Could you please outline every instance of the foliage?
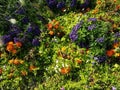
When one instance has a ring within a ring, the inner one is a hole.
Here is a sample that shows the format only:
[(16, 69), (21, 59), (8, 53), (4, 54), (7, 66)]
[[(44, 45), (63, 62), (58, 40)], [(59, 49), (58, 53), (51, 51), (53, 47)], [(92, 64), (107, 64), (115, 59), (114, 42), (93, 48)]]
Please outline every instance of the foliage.
[(21, 89), (29, 90), (89, 90), (115, 90), (120, 88), (119, 81), (120, 77), (119, 74), (120, 64), (119, 66), (120, 54), (120, 24), (119, 14), (120, 8), (119, 1), (115, 0), (61, 0), (13, 0), (9, 0), (5, 1), (1, 0), (0, 3), (0, 30), (1, 28), (0, 35), (0, 90), (23, 90)]

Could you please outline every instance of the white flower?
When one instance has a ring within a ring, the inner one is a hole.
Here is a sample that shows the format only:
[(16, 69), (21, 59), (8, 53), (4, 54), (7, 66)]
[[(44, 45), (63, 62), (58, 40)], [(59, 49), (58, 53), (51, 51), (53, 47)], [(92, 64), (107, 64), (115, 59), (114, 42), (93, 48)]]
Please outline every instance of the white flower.
[(12, 24), (16, 24), (17, 23), (16, 19), (12, 18), (9, 20)]
[(19, 0), (19, 1), (23, 7), (25, 5), (25, 1), (23, 0)]

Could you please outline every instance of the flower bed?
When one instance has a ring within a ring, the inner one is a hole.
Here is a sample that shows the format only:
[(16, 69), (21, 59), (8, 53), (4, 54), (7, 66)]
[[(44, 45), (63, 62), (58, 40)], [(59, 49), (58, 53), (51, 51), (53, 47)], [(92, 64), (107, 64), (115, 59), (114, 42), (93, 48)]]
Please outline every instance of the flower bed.
[(2, 21), (0, 25), (1, 29), (0, 36), (1, 34), (0, 41), (0, 89), (10, 90), (23, 89), (27, 90), (31, 89), (36, 90), (91, 90), (98, 89), (113, 90), (120, 89), (119, 80), (120, 78), (119, 73), (120, 65), (119, 67), (120, 59), (120, 18), (119, 20), (120, 8), (119, 1), (115, 0), (108, 0), (110, 1), (102, 0), (52, 0), (34, 1), (30, 0), (26, 1), (22, 0), (16, 1), (7, 0), (9, 1), (0, 1), (1, 5), (0, 9), (2, 13), (1, 20)]

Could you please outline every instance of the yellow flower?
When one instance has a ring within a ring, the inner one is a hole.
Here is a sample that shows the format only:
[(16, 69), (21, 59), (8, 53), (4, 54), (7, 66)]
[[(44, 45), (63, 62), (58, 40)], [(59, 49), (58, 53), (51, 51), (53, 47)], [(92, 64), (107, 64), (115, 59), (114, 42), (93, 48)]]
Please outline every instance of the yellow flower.
[(22, 64), (25, 62), (22, 60), (19, 61), (21, 65)]
[(117, 28), (119, 26), (117, 24), (113, 24), (112, 26), (113, 28)]
[(120, 56), (120, 53), (114, 53), (116, 54), (113, 56), (118, 57)]
[(81, 16), (84, 14), (82, 13), (78, 14)]
[(9, 60), (9, 64), (13, 64), (14, 60), (12, 59), (13, 60)]
[(66, 49), (66, 47), (62, 47), (61, 50), (63, 53)]
[(28, 74), (27, 71), (22, 70), (21, 73), (22, 76), (26, 76)]
[(117, 64), (115, 64), (114, 67), (117, 68), (120, 66)]
[(92, 14), (94, 14), (98, 13), (98, 9), (96, 9), (92, 11)]

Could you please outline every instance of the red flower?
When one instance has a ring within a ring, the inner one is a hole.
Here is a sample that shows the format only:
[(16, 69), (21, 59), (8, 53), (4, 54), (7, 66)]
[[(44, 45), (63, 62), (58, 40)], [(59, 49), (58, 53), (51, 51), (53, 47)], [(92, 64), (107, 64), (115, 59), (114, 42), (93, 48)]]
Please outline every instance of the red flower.
[(114, 53), (115, 53), (113, 49), (109, 50), (106, 52), (107, 56), (111, 57)]

